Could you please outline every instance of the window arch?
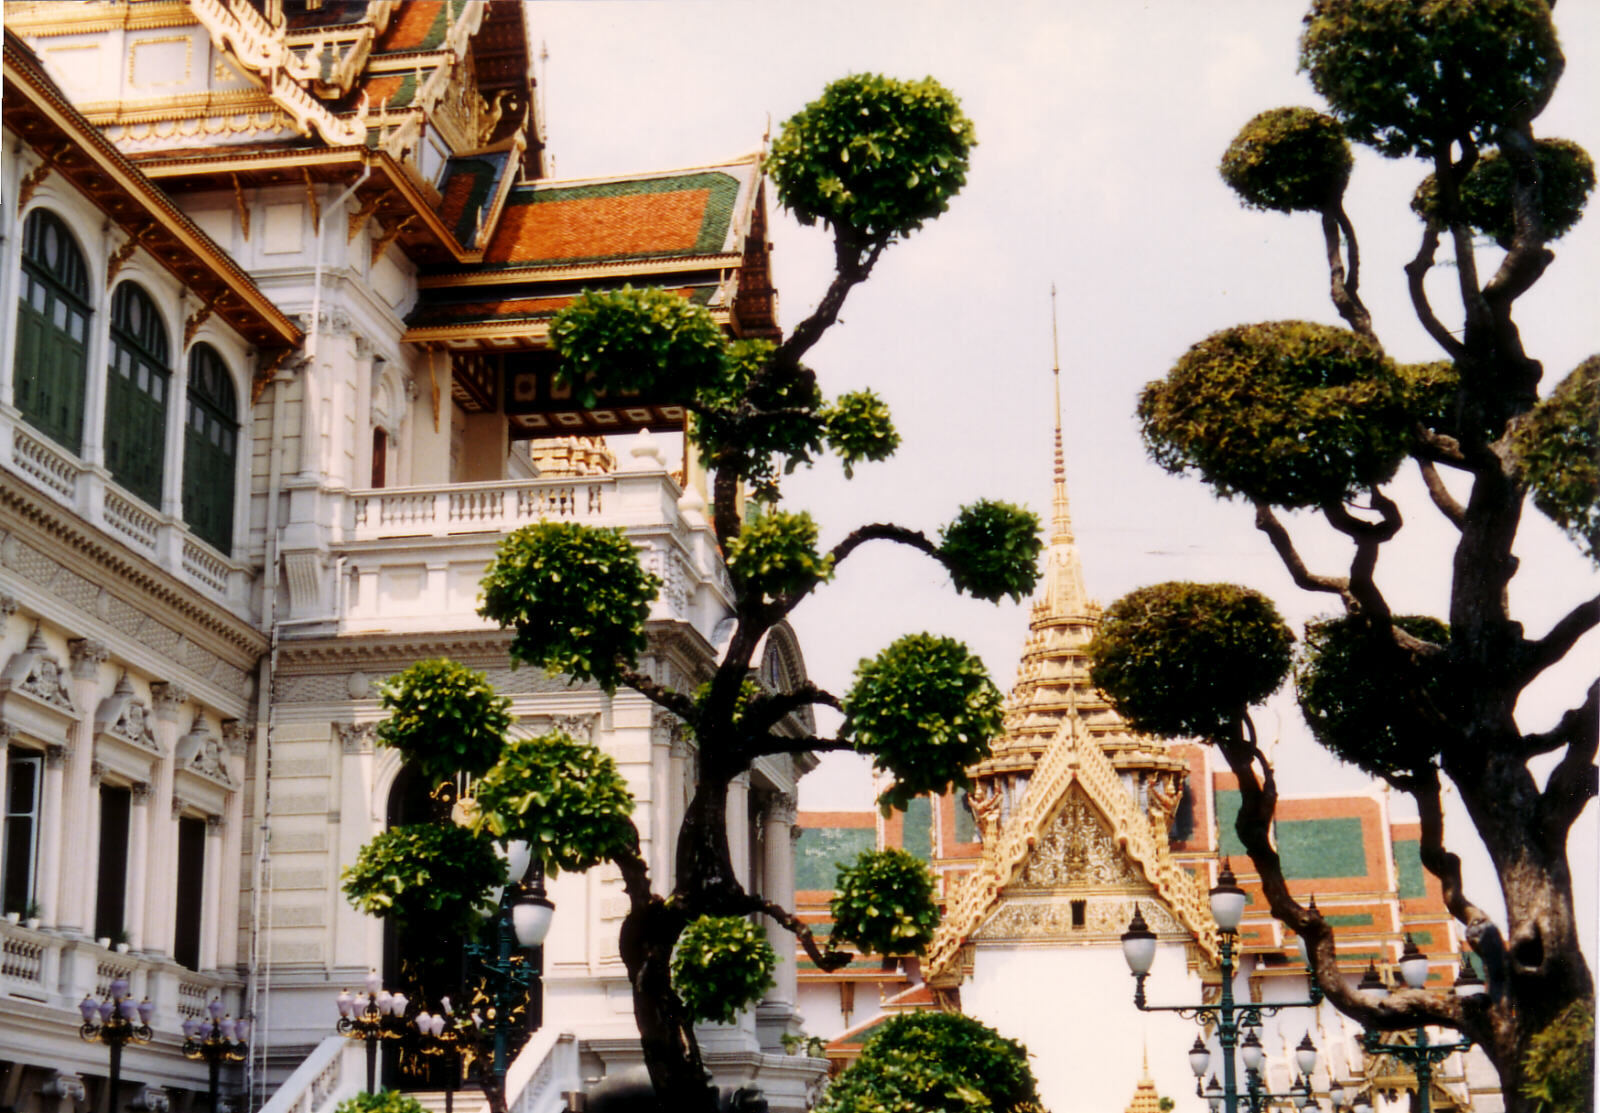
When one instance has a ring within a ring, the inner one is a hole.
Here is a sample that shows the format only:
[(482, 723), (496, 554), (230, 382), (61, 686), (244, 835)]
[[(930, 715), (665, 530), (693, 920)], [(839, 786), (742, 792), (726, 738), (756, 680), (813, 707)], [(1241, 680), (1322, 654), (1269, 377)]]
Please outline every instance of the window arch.
[(183, 519), (195, 534), (224, 554), (231, 553), (238, 431), (237, 396), (230, 373), (218, 351), (203, 342), (191, 348), (188, 373), (188, 407), (185, 437), (183, 500)]
[(117, 286), (112, 302), (104, 433), (106, 466), (118, 483), (153, 505), (160, 504), (166, 434), (167, 399), (170, 393), (169, 339), (157, 305), (144, 289), (129, 281)]
[(90, 311), (88, 270), (82, 252), (60, 216), (46, 209), (36, 209), (25, 221), (23, 232), (21, 283), (15, 353), (14, 402), (27, 422), (71, 452), (81, 453), (88, 356), (88, 324)]

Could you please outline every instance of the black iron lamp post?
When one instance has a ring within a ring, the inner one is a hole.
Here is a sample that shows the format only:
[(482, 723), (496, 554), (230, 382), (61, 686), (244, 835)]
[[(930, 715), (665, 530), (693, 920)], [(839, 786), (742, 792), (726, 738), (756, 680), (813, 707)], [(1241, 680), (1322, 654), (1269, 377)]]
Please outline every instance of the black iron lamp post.
[(399, 1039), (406, 1033), (404, 1018), (408, 999), (404, 993), (390, 993), (382, 987), (381, 976), (374, 970), (365, 977), (364, 991), (353, 995), (347, 990), (341, 991), (336, 1001), (339, 1013), (336, 1030), (347, 1038), (363, 1041), (366, 1046), (366, 1088), (368, 1093), (375, 1093), (377, 1049), (380, 1041)]
[(554, 905), (546, 896), (541, 863), (533, 861), (518, 871), (520, 852), (512, 856), (511, 876), (525, 879), (504, 887), (494, 921), (495, 944), (471, 943), (465, 948), (483, 975), (487, 1000), (484, 1011), (473, 1010), (471, 1017), (478, 1040), (487, 1042), (485, 1088), (503, 1097), (514, 1026), (513, 1015), (518, 1006), (525, 1006), (524, 1032), (532, 1034), (542, 1026), (543, 1008), (542, 972), (544, 943), (553, 915)]
[(459, 1084), (461, 1069), (461, 1045), (463, 1033), (452, 1013), (450, 999), (441, 998), (441, 1011), (431, 1014), (425, 1010), (419, 1011), (414, 1021), (417, 1035), (417, 1050), (420, 1055), (430, 1058), (443, 1058), (446, 1067), (445, 1084), (445, 1113), (453, 1113), (453, 1095)]
[[(1145, 998), (1145, 983), (1155, 956), (1157, 940), (1136, 904), (1130, 927), (1121, 937), (1124, 956), (1137, 983), (1133, 1001), (1140, 1011), (1169, 1011), (1207, 1023), (1215, 1022), (1222, 1055), (1223, 1079), (1219, 1086), (1214, 1075), (1209, 1086), (1202, 1090), (1200, 1083), (1210, 1062), (1210, 1053), (1199, 1039), (1189, 1053), (1190, 1066), (1197, 1078), (1196, 1093), (1207, 1099), (1214, 1113), (1239, 1113), (1240, 1095), (1235, 1061), (1241, 1028), (1259, 1028), (1262, 1016), (1271, 1016), (1286, 1008), (1315, 1007), (1321, 1003), (1322, 993), (1312, 976), (1308, 1001), (1265, 1004), (1236, 1002), (1232, 991), (1235, 968), (1233, 948), (1247, 898), (1225, 860), (1217, 885), (1208, 893), (1213, 917), (1221, 933), (1220, 996), (1216, 1004), (1184, 1005), (1149, 1005)], [(1252, 1102), (1251, 1113), (1259, 1113), (1259, 1107)]]
[(120, 976), (110, 981), (107, 998), (97, 1003), (88, 994), (78, 1006), (83, 1020), (79, 1033), (84, 1041), (105, 1043), (109, 1048), (110, 1062), (105, 1113), (114, 1113), (120, 1080), (122, 1050), (127, 1043), (148, 1043), (154, 1036), (149, 1024), (155, 1008), (147, 997), (136, 1003), (128, 995), (128, 980)]
[(225, 1015), (223, 1003), (217, 998), (208, 1005), (207, 1018), (191, 1017), (183, 1022), (184, 1042), (182, 1046), (183, 1055), (192, 1060), (204, 1060), (208, 1066), (210, 1106), (212, 1113), (219, 1113), (220, 1069), (224, 1062), (244, 1062), (248, 1052), (249, 1019), (243, 1018), (236, 1021)]
[[(1470, 1039), (1444, 1043), (1430, 1043), (1425, 1024), (1415, 1027), (1412, 1044), (1386, 1043), (1378, 1032), (1368, 1031), (1363, 1034), (1363, 1047), (1368, 1055), (1386, 1054), (1414, 1068), (1417, 1080), (1416, 1113), (1430, 1113), (1431, 1083), (1434, 1065), (1442, 1063), (1452, 1054), (1469, 1050), (1474, 1045)], [(1408, 989), (1424, 989), (1428, 975), (1428, 961), (1408, 933), (1399, 966), (1401, 977)], [(1469, 997), (1484, 993), (1485, 985), (1472, 970), (1470, 962), (1462, 955), (1462, 975), (1456, 980), (1455, 991), (1458, 996)], [(1372, 1001), (1380, 1000), (1386, 990), (1374, 967), (1370, 966), (1358, 988)], [(1363, 1113), (1358, 1103), (1355, 1113)]]

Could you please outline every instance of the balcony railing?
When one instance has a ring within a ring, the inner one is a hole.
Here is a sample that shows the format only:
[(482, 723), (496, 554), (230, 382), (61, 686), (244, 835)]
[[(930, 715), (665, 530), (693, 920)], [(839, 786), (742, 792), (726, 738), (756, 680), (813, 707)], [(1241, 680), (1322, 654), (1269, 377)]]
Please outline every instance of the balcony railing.
[(201, 973), (141, 955), (107, 949), (89, 941), (67, 937), (52, 931), (33, 929), (6, 919), (0, 921), (0, 996), (31, 1001), (75, 1015), (78, 1004), (86, 994), (100, 1000), (108, 995), (111, 982), (119, 976), (128, 979), (130, 994), (137, 1000), (148, 996), (157, 1009), (151, 1025), (158, 1030), (179, 1031), (185, 1018), (200, 1015), (210, 1000), (221, 997), (230, 1013), (239, 1013), (241, 983), (236, 979)]
[(352, 491), (346, 498), (342, 539), (333, 545), (342, 579), (321, 597), (335, 600), (340, 633), (407, 630), (449, 621), (452, 628), (471, 629), (483, 623), (476, 615), (478, 584), (503, 535), (540, 520), (623, 527), (641, 551), (641, 562), (664, 582), (652, 617), (715, 625), (729, 596), (729, 586), (704, 514), (679, 506), (682, 490), (664, 470), (652, 469), (592, 476)]
[(197, 589), (201, 594), (227, 605), (237, 613), (246, 613), (253, 572), (249, 566), (226, 557), (197, 539), (179, 518), (158, 512), (110, 482), (103, 470), (93, 469), (22, 423), (0, 420), (0, 447), (9, 442), (9, 451), (0, 450), (0, 468), (57, 504), (65, 506), (145, 558)]

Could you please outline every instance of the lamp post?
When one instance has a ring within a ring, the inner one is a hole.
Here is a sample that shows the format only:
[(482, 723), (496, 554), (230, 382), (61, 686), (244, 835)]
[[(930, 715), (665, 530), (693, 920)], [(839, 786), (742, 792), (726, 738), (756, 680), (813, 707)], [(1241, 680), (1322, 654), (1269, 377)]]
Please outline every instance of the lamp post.
[[(1136, 904), (1130, 927), (1121, 937), (1124, 954), (1136, 982), (1134, 1002), (1140, 1011), (1171, 1011), (1191, 1019), (1215, 1023), (1222, 1054), (1223, 1079), (1220, 1087), (1214, 1075), (1208, 1088), (1202, 1091), (1200, 1081), (1209, 1065), (1210, 1054), (1199, 1039), (1189, 1053), (1190, 1066), (1197, 1078), (1196, 1092), (1210, 1103), (1213, 1113), (1239, 1113), (1239, 1089), (1234, 1055), (1242, 1028), (1259, 1028), (1263, 1016), (1273, 1015), (1285, 1008), (1316, 1007), (1323, 998), (1313, 976), (1308, 1001), (1265, 1004), (1236, 1002), (1233, 993), (1234, 965), (1233, 948), (1245, 905), (1245, 895), (1225, 860), (1216, 886), (1209, 893), (1211, 911), (1221, 933), (1220, 996), (1216, 1004), (1184, 1005), (1149, 1005), (1145, 998), (1145, 980), (1154, 961), (1157, 940)], [(1252, 1113), (1260, 1113), (1252, 1103)]]
[(463, 1035), (452, 1012), (450, 1000), (446, 997), (441, 999), (441, 1011), (431, 1014), (424, 1010), (419, 1012), (414, 1021), (418, 1039), (417, 1046), (418, 1053), (429, 1058), (444, 1058), (447, 1066), (445, 1081), (445, 1113), (453, 1113), (453, 1095), (459, 1084), (461, 1044)]
[(97, 1003), (88, 993), (78, 1006), (83, 1022), (79, 1032), (81, 1038), (89, 1042), (100, 1042), (108, 1045), (110, 1060), (105, 1113), (115, 1113), (116, 1096), (120, 1083), (122, 1049), (127, 1043), (147, 1043), (154, 1037), (149, 1022), (155, 1008), (147, 997), (136, 1003), (128, 995), (128, 980), (119, 975), (109, 983), (107, 998)]
[[(1444, 1043), (1430, 1043), (1425, 1024), (1415, 1027), (1412, 1044), (1386, 1043), (1378, 1032), (1368, 1031), (1363, 1034), (1363, 1047), (1368, 1055), (1386, 1054), (1414, 1068), (1417, 1081), (1416, 1113), (1430, 1113), (1432, 1066), (1444, 1062), (1450, 1055), (1468, 1050), (1474, 1045), (1470, 1039)], [(1408, 932), (1399, 966), (1402, 979), (1409, 989), (1424, 989), (1428, 974), (1428, 961)], [(1463, 974), (1455, 982), (1457, 996), (1470, 997), (1483, 993), (1486, 988), (1463, 954), (1462, 959)], [(1381, 998), (1385, 990), (1375, 968), (1369, 965), (1369, 971), (1358, 988), (1366, 993), (1370, 999)], [(1368, 976), (1378, 984), (1375, 989), (1368, 984)]]
[(347, 1038), (363, 1041), (366, 1046), (366, 1089), (369, 1094), (375, 1092), (377, 1048), (382, 1039), (399, 1039), (405, 1032), (404, 1017), (408, 999), (403, 993), (392, 993), (382, 988), (381, 976), (374, 969), (365, 978), (363, 991), (353, 995), (347, 990), (341, 991), (336, 1001), (339, 1013), (336, 1030)]
[(495, 944), (469, 943), (465, 949), (483, 974), (488, 1008), (481, 1014), (473, 1012), (472, 1019), (479, 1038), (489, 1042), (485, 1087), (498, 1107), (503, 1106), (504, 1082), (509, 1065), (513, 1013), (520, 1004), (526, 1006), (524, 1030), (530, 1034), (542, 1027), (542, 949), (555, 909), (545, 892), (542, 864), (530, 857), (519, 871), (522, 851), (513, 849), (510, 876), (524, 878), (503, 888), (494, 922)]
[(208, 1018), (190, 1017), (183, 1022), (184, 1042), (182, 1046), (183, 1055), (192, 1060), (204, 1060), (208, 1066), (210, 1107), (212, 1113), (220, 1113), (219, 1102), (220, 1069), (223, 1062), (242, 1062), (247, 1057), (249, 1022), (245, 1017), (236, 1021), (224, 1014), (224, 1007), (219, 998), (208, 1004)]

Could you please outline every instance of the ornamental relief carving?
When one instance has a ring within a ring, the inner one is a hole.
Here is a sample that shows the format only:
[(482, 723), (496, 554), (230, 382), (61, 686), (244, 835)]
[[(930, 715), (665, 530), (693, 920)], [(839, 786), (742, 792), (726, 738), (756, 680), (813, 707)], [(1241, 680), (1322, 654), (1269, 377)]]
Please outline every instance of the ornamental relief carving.
[(376, 723), (336, 723), (332, 724), (335, 735), (340, 742), (341, 752), (348, 754), (371, 753), (374, 748)]
[(148, 706), (136, 698), (129, 676), (125, 672), (118, 681), (112, 693), (101, 702), (95, 717), (96, 732), (110, 736), (157, 754), (162, 752), (153, 729), (153, 717)]
[(1065, 939), (1099, 943), (1117, 939), (1127, 929), (1136, 902), (1149, 927), (1159, 935), (1186, 935), (1186, 930), (1158, 899), (1153, 897), (1137, 901), (1124, 897), (1087, 898), (1082, 927), (1073, 927), (1071, 901), (1006, 901), (971, 937), (976, 940)]
[(40, 628), (36, 625), (25, 647), (11, 658), (0, 677), (0, 687), (9, 688), (27, 694), (68, 715), (75, 715), (76, 711), (66, 684), (66, 671), (59, 660), (49, 652)]
[(1097, 811), (1079, 791), (1072, 791), (1064, 806), (1038, 839), (1020, 875), (1010, 887), (1018, 889), (1096, 888), (1131, 885), (1144, 887), (1144, 880), (1119, 849), (1111, 832)]

